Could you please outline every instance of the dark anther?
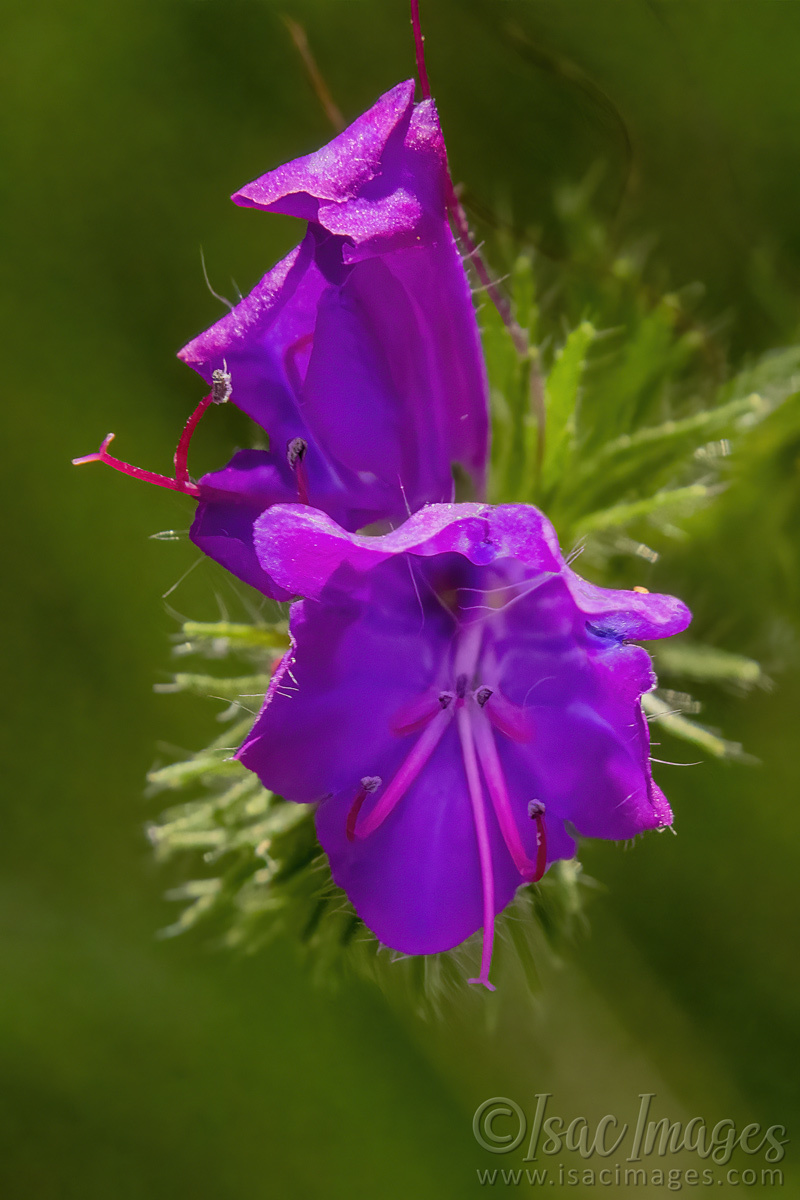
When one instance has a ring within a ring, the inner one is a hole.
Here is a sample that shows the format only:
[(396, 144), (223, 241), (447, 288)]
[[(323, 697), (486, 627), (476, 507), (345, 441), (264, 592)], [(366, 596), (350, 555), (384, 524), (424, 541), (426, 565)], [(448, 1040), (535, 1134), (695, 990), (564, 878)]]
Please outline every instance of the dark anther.
[(475, 698), (480, 707), (484, 706), (493, 693), (491, 689), (485, 686), (483, 686), (476, 691)]
[(543, 803), (537, 800), (531, 800), (528, 805), (528, 816), (534, 820), (544, 816), (545, 812), (545, 807)]
[(382, 782), (381, 777), (373, 776), (375, 777), (365, 777), (361, 779), (360, 783), (365, 792), (369, 794), (374, 793), (380, 786)]
[(301, 462), (305, 456), (307, 449), (307, 443), (302, 437), (295, 437), (290, 440), (287, 445), (287, 460), (290, 468), (294, 469), (297, 464)]
[(213, 403), (218, 404), (224, 403), (230, 398), (232, 391), (232, 382), (230, 373), (226, 370), (217, 368), (212, 373), (212, 387), (211, 394)]
[(466, 674), (460, 674), (456, 680), (456, 694), (459, 699), (465, 699), (468, 678)]
[(443, 692), (439, 695), (438, 699), (442, 709), (446, 709), (452, 702), (454, 698), (451, 692)]

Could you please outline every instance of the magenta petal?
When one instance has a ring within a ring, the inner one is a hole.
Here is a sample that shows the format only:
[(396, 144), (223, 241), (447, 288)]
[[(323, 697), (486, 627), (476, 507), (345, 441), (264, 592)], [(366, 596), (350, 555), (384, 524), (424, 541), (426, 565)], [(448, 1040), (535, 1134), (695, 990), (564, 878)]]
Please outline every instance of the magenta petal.
[(294, 595), (277, 584), (261, 567), (255, 552), (253, 528), (255, 522), (269, 505), (296, 499), (296, 487), (284, 458), (278, 459), (263, 451), (247, 450), (238, 452), (227, 466), (219, 471), (205, 475), (199, 482), (200, 498), (190, 533), (191, 540), (206, 554), (248, 585), (277, 600), (289, 599)]
[(342, 202), (355, 197), (363, 187), (379, 173), (388, 141), (401, 124), (407, 121), (413, 104), (414, 82), (410, 80), (397, 85), (378, 100), (375, 105), (323, 148), (265, 174), (235, 193), (232, 199), (238, 204), (299, 217), (308, 220), (316, 220), (318, 201)]
[(269, 787), (294, 801), (311, 802), (357, 783), (363, 777), (376, 774), (375, 761), (401, 756), (406, 743), (393, 733), (393, 717), (411, 697), (432, 687), (438, 663), (437, 650), (446, 645), (447, 624), (433, 616), (425, 645), (419, 645), (420, 612), (404, 603), (412, 586), (405, 563), (389, 563), (380, 571), (381, 603), (365, 605), (361, 596), (338, 593), (334, 602), (324, 605), (304, 601), (291, 607), (291, 630), (297, 644), (285, 688), (269, 700), (238, 756)]
[(404, 435), (404, 398), (395, 387), (385, 346), (373, 330), (370, 310), (359, 300), (355, 276), (340, 288), (329, 288), (319, 305), (313, 346), (303, 386), (302, 401), (304, 415), (314, 431), (316, 439), (338, 463), (354, 471), (378, 472), (386, 478), (398, 478), (401, 472)]
[(346, 262), (441, 240), (445, 229), (448, 174), (445, 148), (434, 103), (429, 100), (413, 106), (413, 81), (406, 81), (381, 97), (373, 107), (321, 150), (271, 171), (237, 192), (232, 199), (239, 204), (287, 214), (313, 222), (347, 242)]
[(314, 260), (315, 240), (308, 235), (286, 258), (276, 265), (232, 311), (182, 349), (178, 356), (210, 383), (213, 370), (225, 368), (231, 375), (232, 387), (231, 401), (266, 430), (283, 446), (290, 437), (305, 435), (305, 423), (299, 411), (297, 392), (307, 364), (310, 338), (315, 328), (317, 308), (327, 285)]
[(268, 514), (256, 529), (257, 552), (265, 570), (302, 595), (317, 596), (338, 570), (346, 565), (362, 572), (394, 555), (406, 553), (427, 557), (450, 552), (461, 554), (479, 566), (507, 557), (518, 559), (526, 568), (549, 572), (565, 570), (553, 529), (541, 513), (529, 506), (513, 505), (496, 507), (470, 503), (430, 505), (411, 516), (399, 529), (376, 538), (347, 532), (320, 513), (310, 513), (295, 506)]
[[(415, 406), (420, 464), (431, 463), (433, 447), (440, 446), (448, 464), (461, 463), (471, 475), (477, 495), (484, 494), (489, 436), (486, 369), (469, 284), (449, 228), (443, 224), (441, 238), (427, 248), (399, 251), (382, 261), (408, 299), (410, 316), (401, 326), (394, 322), (394, 339), (399, 347), (394, 360), (406, 365), (406, 370), (414, 370), (418, 380)], [(384, 337), (392, 337), (391, 319), (383, 321)]]

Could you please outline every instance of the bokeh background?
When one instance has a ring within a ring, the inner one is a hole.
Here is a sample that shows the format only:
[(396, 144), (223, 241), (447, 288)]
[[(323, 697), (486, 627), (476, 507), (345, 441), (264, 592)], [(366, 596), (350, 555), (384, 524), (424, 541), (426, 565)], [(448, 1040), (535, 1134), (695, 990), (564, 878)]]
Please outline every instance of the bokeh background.
[[(214, 712), (198, 701), (152, 693), (167, 673), (176, 613), (203, 620), (219, 616), (220, 577), (202, 564), (163, 600), (196, 559), (188, 542), (149, 540), (154, 531), (189, 528), (191, 504), (98, 468), (68, 465), (113, 428), (121, 457), (168, 472), (177, 431), (200, 395), (196, 378), (173, 358), (177, 348), (221, 313), (202, 278), (200, 247), (218, 291), (246, 290), (299, 236), (291, 220), (234, 208), (226, 197), (244, 181), (327, 140), (330, 132), (280, 15), (302, 22), (337, 104), (350, 119), (414, 67), (405, 0), (26, 0), (3, 16), (4, 454), (4, 672), (0, 1034), (0, 1195), (9, 1200), (286, 1197), (454, 1197), (478, 1191), (475, 1167), (498, 1166), (472, 1140), (471, 1114), (485, 1097), (507, 1094), (532, 1113), (534, 1093), (552, 1091), (554, 1113), (632, 1119), (640, 1092), (656, 1092), (659, 1115), (798, 1127), (798, 788), (797, 555), (800, 443), (789, 432), (742, 502), (732, 499), (701, 554), (683, 556), (674, 582), (724, 646), (762, 656), (776, 686), (747, 698), (710, 698), (706, 715), (763, 763), (659, 770), (677, 813), (678, 838), (651, 836), (629, 853), (608, 844), (588, 849), (586, 869), (599, 884), (589, 907), (590, 928), (558, 966), (544, 964), (541, 993), (499, 995), (487, 1022), (485, 1007), (469, 1003), (443, 1023), (425, 1022), (366, 982), (318, 990), (287, 943), (246, 959), (155, 935), (175, 915), (141, 829), (151, 815), (141, 781), (165, 744), (195, 750), (214, 734)], [(800, 5), (718, 0), (424, 0), (429, 63), (456, 178), (466, 180), (475, 213), (533, 233), (552, 263), (565, 253), (553, 213), (554, 190), (605, 164), (595, 198), (599, 218), (621, 237), (649, 238), (659, 278), (706, 285), (700, 312), (732, 363), (797, 340), (800, 287)], [(200, 435), (194, 466), (218, 465), (241, 434), (235, 413), (218, 412)], [(783, 1165), (791, 1195), (795, 1141)]]

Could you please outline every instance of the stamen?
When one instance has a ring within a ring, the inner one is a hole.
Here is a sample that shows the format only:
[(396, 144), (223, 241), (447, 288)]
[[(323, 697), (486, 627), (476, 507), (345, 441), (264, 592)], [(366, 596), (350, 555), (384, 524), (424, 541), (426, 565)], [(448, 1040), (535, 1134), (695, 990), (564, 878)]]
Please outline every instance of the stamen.
[(457, 711), (458, 730), (472, 808), (477, 840), (481, 874), (483, 909), (483, 936), (480, 973), (478, 977), (469, 979), (469, 984), (482, 984), (490, 991), (496, 990), (489, 980), (494, 938), (494, 883), (490, 844), (482, 789), (472, 732), (469, 709), (462, 706)]
[(403, 705), (393, 716), (391, 722), (392, 731), (400, 737), (422, 728), (439, 712), (450, 704), (453, 698), (452, 694), (444, 692), (438, 694), (434, 691), (429, 691), (416, 697), (407, 704)]
[(302, 437), (293, 437), (287, 444), (287, 459), (289, 466), (294, 472), (297, 484), (300, 503), (308, 505), (309, 499), (308, 478), (304, 464), (304, 460), (307, 450), (307, 442)]
[(354, 841), (356, 834), (356, 822), (363, 803), (367, 795), (375, 792), (382, 782), (381, 778), (377, 776), (362, 778), (354, 800), (346, 818), (346, 837), (348, 841)]
[(478, 689), (475, 693), (475, 697), (476, 701), (481, 708), (483, 708), (493, 693), (492, 689), (484, 686)]
[(199, 487), (188, 479), (172, 478), (137, 467), (116, 458), (107, 452), (107, 447), (115, 437), (111, 432), (103, 441), (98, 451), (72, 460), (73, 465), (81, 465), (94, 461), (102, 462), (120, 472), (156, 485), (197, 497), (201, 494)]
[(366, 838), (383, 823), (406, 793), (430, 758), (450, 722), (454, 708), (449, 706), (435, 715), (429, 722), (412, 749), (401, 765), (378, 802), (359, 827), (354, 827), (354, 835), (359, 838)]
[(468, 678), (466, 674), (463, 673), (458, 675), (456, 682), (456, 696), (458, 700), (465, 700)]
[(536, 873), (530, 882), (538, 882), (545, 873), (547, 862), (547, 849), (546, 828), (544, 820), (545, 810), (544, 804), (537, 800), (532, 800), (528, 806), (528, 816), (536, 822), (537, 830), (537, 848)]
[(478, 718), (473, 724), (473, 732), (478, 754), (491, 799), (505, 843), (517, 869), (526, 881), (537, 879), (538, 861), (534, 862), (526, 852), (514, 818), (505, 778), (491, 727), (485, 720)]
[(498, 690), (481, 689), (482, 692), (489, 691), (489, 695), (478, 701), (494, 726), (502, 733), (514, 742), (524, 744), (532, 740), (534, 732), (532, 721), (523, 708), (511, 702)]

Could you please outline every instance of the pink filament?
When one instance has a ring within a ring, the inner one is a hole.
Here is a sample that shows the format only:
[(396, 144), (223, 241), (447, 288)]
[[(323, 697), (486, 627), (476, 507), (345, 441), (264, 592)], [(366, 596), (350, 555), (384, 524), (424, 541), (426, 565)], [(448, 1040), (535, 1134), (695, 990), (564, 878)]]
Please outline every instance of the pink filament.
[(188, 451), (191, 440), (201, 418), (213, 400), (213, 394), (209, 395), (203, 398), (188, 419), (180, 438), (174, 454), (175, 476), (177, 484), (186, 484), (191, 482), (188, 470)]
[(360, 784), (353, 802), (347, 816), (345, 832), (348, 841), (354, 841), (356, 836), (356, 826), (359, 813), (365, 799), (368, 793), (364, 783)]
[(508, 700), (498, 689), (494, 689), (482, 709), (495, 727), (508, 738), (519, 743), (526, 743), (532, 740), (533, 734), (532, 722), (524, 709)]
[(483, 937), (480, 976), (469, 980), (471, 984), (482, 984), (490, 991), (496, 990), (489, 980), (494, 938), (494, 883), (490, 844), (483, 795), (479, 773), (469, 709), (462, 705), (457, 712), (458, 729), (472, 807), (478, 847), (482, 885), (483, 911)]
[(423, 97), (426, 100), (431, 98), (431, 92), (425, 60), (424, 45), (424, 37), (422, 33), (419, 11), (419, 0), (411, 0), (411, 17), (414, 35), (417, 72)]
[(392, 717), (391, 726), (393, 732), (399, 736), (404, 736), (424, 727), (439, 712), (448, 705), (440, 700), (442, 693), (440, 689), (436, 689), (418, 696), (408, 703), (403, 705)]
[(98, 451), (72, 460), (73, 465), (82, 465), (86, 463), (98, 461), (106, 464), (123, 473), (150, 483), (197, 497), (200, 493), (200, 489), (188, 479), (184, 480), (172, 478), (131, 465), (108, 454), (107, 448), (115, 435), (111, 432), (103, 441)]
[(541, 813), (534, 818), (536, 823), (537, 833), (537, 848), (536, 871), (530, 882), (538, 882), (543, 876), (545, 872), (547, 864), (547, 846), (546, 829), (544, 819), (544, 815)]
[(538, 852), (536, 863), (529, 858), (523, 845), (513, 814), (504, 775), (491, 728), (483, 718), (478, 716), (473, 725), (473, 732), (478, 755), (493, 806), (504, 840), (517, 869), (527, 882), (540, 878)]
[(303, 459), (300, 456), (295, 463), (294, 470), (298, 492), (299, 502), (305, 505), (309, 505), (309, 489), (308, 478)]
[(383, 823), (406, 793), (425, 765), (438, 744), (448, 725), (453, 712), (452, 705), (434, 715), (388, 785), (377, 804), (360, 824), (353, 822), (353, 833), (360, 839), (368, 836)]

